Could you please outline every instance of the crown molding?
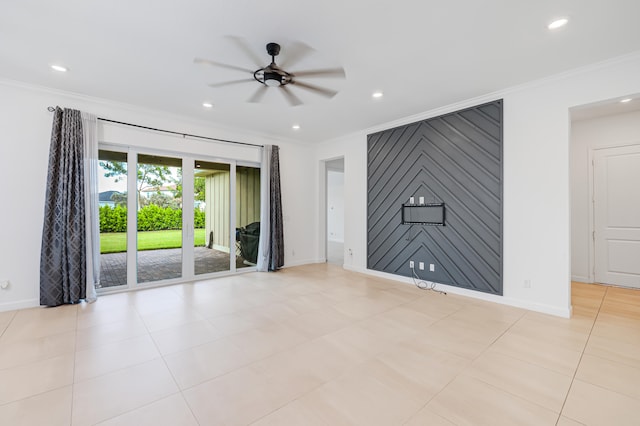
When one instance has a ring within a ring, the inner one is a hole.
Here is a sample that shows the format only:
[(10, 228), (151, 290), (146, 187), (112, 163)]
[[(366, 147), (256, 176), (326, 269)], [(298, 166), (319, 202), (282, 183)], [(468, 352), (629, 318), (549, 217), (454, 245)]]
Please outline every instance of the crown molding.
[[(289, 143), (301, 146), (312, 146), (312, 143), (291, 138), (279, 137), (265, 133), (254, 132), (231, 127), (218, 123), (177, 114), (170, 113), (112, 100), (53, 88), (0, 77), (0, 85), (49, 95), (56, 97), (62, 97), (80, 102), (85, 102), (117, 110), (118, 116), (103, 117), (119, 121), (127, 121), (126, 114), (120, 114), (121, 111), (145, 115), (154, 119), (165, 120), (170, 119), (190, 125), (198, 126), (210, 129), (212, 133), (203, 135), (209, 137), (220, 137), (214, 132), (224, 132), (236, 134), (236, 139), (244, 139), (248, 142), (259, 144), (270, 143), (276, 145), (281, 142)], [(188, 130), (183, 133), (192, 133)], [(179, 132), (181, 130), (169, 129)], [(134, 123), (144, 125), (144, 123)]]
[(339, 142), (398, 127), (457, 111), (477, 105), (494, 101), (514, 93), (539, 87), (548, 84), (557, 82), (582, 75), (616, 65), (636, 61), (640, 61), (640, 50), (625, 55), (619, 56), (569, 70), (531, 81), (450, 104), (432, 109), (388, 122), (373, 126), (321, 142), (321, 144)]

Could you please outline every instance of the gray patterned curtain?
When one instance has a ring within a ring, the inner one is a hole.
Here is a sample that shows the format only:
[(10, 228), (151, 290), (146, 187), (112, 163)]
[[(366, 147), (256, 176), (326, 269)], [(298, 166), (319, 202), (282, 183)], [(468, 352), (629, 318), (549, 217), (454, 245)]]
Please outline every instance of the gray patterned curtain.
[(62, 304), (75, 303), (86, 297), (86, 257), (84, 179), (83, 162), (83, 132), (81, 111), (57, 108), (54, 113), (50, 148), (40, 266), (40, 305), (57, 306)]
[(279, 147), (275, 145), (271, 149), (270, 174), (270, 225), (269, 229), (270, 253), (268, 264), (269, 271), (274, 271), (280, 269), (284, 264), (284, 251), (283, 228), (280, 180), (279, 155)]
[(279, 160), (279, 146), (265, 145), (262, 151), (261, 174), (261, 222), (257, 264), (257, 270), (263, 272), (277, 270), (283, 266), (284, 259), (283, 223), (282, 216)]

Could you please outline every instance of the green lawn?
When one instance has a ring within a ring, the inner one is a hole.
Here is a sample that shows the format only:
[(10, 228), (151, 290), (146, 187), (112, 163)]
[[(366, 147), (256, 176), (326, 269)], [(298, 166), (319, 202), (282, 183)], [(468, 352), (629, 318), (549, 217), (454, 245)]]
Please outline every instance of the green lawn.
[[(152, 250), (159, 249), (178, 248), (182, 246), (182, 230), (167, 230), (165, 231), (142, 231), (138, 232), (138, 250)], [(126, 233), (100, 233), (100, 248), (102, 254), (109, 253), (123, 252), (126, 251)], [(205, 242), (205, 229), (196, 229), (195, 236), (194, 246), (204, 246)]]

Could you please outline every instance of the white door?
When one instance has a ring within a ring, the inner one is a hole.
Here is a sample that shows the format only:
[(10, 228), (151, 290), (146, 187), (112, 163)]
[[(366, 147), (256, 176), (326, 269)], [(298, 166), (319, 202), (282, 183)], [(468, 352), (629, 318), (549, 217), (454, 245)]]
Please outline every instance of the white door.
[(594, 150), (594, 204), (595, 282), (631, 287), (640, 288), (640, 145)]

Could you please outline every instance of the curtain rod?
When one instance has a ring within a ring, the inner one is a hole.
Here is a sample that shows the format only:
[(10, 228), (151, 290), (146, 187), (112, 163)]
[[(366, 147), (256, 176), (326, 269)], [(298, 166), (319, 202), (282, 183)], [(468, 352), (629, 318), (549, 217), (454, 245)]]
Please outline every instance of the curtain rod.
[[(154, 131), (177, 135), (184, 137), (191, 137), (200, 139), (209, 140), (226, 143), (236, 144), (248, 146), (260, 147), (264, 147), (264, 145), (255, 144), (244, 142), (235, 141), (203, 136), (196, 135), (161, 129), (134, 124), (98, 117), (97, 119), (101, 121), (123, 125), (144, 129)], [(54, 112), (56, 108), (50, 106), (46, 109), (50, 112)]]

